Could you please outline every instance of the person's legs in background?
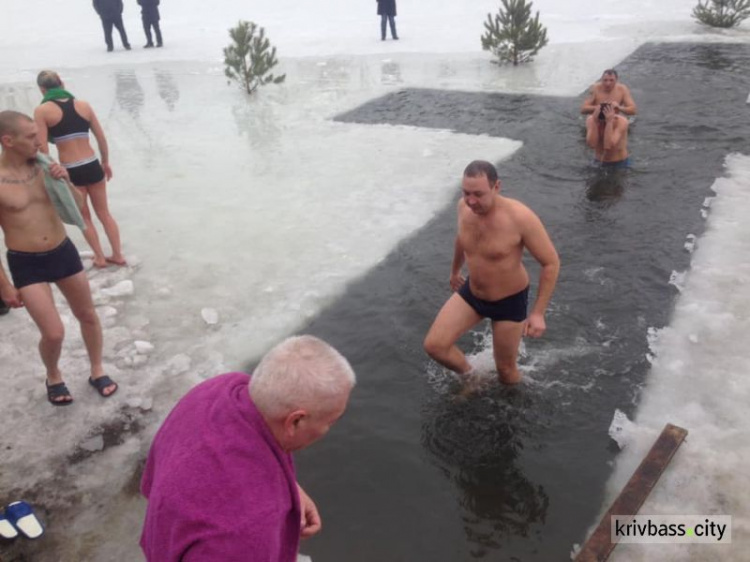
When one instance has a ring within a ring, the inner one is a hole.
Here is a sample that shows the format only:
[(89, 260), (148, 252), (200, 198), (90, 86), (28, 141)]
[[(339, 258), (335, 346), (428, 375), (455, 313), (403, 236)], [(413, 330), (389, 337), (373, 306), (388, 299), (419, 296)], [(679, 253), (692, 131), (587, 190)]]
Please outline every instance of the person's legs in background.
[[(389, 14), (388, 19), (390, 26), (391, 33), (392, 39), (397, 40), (399, 39), (396, 31), (395, 20), (395, 16)], [(383, 28), (383, 38), (385, 38), (385, 31)]]

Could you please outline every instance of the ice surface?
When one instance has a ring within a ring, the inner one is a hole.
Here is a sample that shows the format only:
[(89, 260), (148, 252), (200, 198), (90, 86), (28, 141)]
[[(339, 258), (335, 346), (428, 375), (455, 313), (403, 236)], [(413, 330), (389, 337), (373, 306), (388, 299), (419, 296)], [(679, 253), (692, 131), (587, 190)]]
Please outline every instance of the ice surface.
[[(666, 422), (688, 428), (688, 437), (642, 508), (641, 513), (686, 514), (732, 514), (734, 522), (732, 544), (723, 546), (721, 560), (745, 560), (750, 529), (750, 473), (746, 468), (750, 459), (750, 440), (747, 433), (750, 386), (747, 382), (747, 332), (750, 327), (750, 227), (745, 219), (750, 203), (750, 156), (730, 155), (726, 161), (728, 177), (717, 179), (714, 185), (717, 195), (712, 205), (706, 231), (692, 257), (690, 275), (686, 278), (670, 326), (649, 335), (653, 366), (636, 415), (630, 426), (628, 446), (618, 458), (613, 475), (608, 485), (608, 504), (620, 490), (647, 452)], [(661, 545), (660, 561), (707, 560), (706, 552), (694, 547)], [(648, 545), (619, 545), (611, 558), (616, 561), (649, 560)]]
[(204, 321), (209, 325), (216, 325), (219, 321), (219, 314), (216, 309), (210, 308), (203, 308), (201, 311), (201, 315)]
[[(33, 80), (41, 68), (59, 69), (69, 88), (94, 105), (108, 135), (115, 177), (109, 188), (110, 208), (119, 222), (131, 268), (87, 271), (105, 329), (105, 367), (120, 385), (119, 394), (105, 402), (89, 386), (85, 348), (69, 310), (62, 306), (66, 337), (61, 366), (77, 402), (62, 411), (46, 404), (35, 329), (25, 311), (15, 311), (0, 320), (0, 395), (4, 397), (0, 489), (44, 489), (68, 478), (70, 494), (96, 495), (99, 506), (118, 505), (119, 510), (93, 506), (71, 518), (68, 539), (105, 525), (87, 560), (139, 560), (134, 540), (142, 520), (143, 502), (121, 493), (144, 455), (156, 426), (187, 388), (216, 373), (237, 368), (307, 320), (453, 199), (462, 167), (476, 156), (498, 161), (520, 146), (512, 140), (402, 127), (341, 124), (329, 118), (377, 96), (410, 86), (573, 95), (645, 40), (744, 40), (743, 29), (711, 33), (697, 27), (684, 0), (585, 3), (581, 0), (535, 0), (551, 41), (532, 65), (510, 71), (496, 68), (478, 46), (485, 14), (497, 10), (498, 1), (415, 0), (399, 3), (400, 42), (380, 42), (374, 3), (328, 0), (325, 4), (287, 0), (223, 0), (220, 4), (183, 0), (162, 5), (164, 49), (140, 50), (140, 18), (134, 2), (126, 4), (125, 21), (135, 50), (105, 53), (99, 21), (89, 2), (62, 0), (4, 1), (0, 21), (0, 107), (30, 112), (40, 99)], [(728, 162), (735, 178), (718, 183), (707, 234), (721, 239), (706, 252), (702, 238), (673, 326), (656, 340), (655, 382), (635, 423), (651, 428), (658, 413), (682, 409), (691, 433), (691, 477), (698, 483), (691, 495), (680, 489), (660, 502), (675, 509), (715, 505), (717, 496), (748, 507), (743, 469), (750, 447), (725, 427), (748, 425), (736, 403), (747, 403), (747, 386), (740, 378), (747, 352), (740, 340), (747, 317), (749, 234), (730, 221), (723, 197), (746, 210), (750, 205), (737, 191), (747, 163), (738, 156)], [(288, 76), (285, 85), (267, 88), (252, 101), (223, 81), (221, 58), (229, 27), (242, 17), (265, 26)], [(200, 312), (210, 307), (222, 318), (222, 323), (207, 331)], [(97, 452), (76, 465), (68, 460), (79, 444)], [(80, 559), (79, 544), (65, 542), (60, 559)], [(71, 497), (63, 493), (47, 501), (51, 510), (71, 504)], [(78, 232), (70, 232), (88, 262), (92, 257)], [(104, 429), (120, 436), (118, 446), (105, 446)], [(688, 353), (694, 363), (677, 371), (675, 360)], [(624, 458), (636, 458), (639, 447), (625, 449)], [(143, 429), (130, 435), (134, 415)], [(729, 408), (718, 389), (733, 399)]]

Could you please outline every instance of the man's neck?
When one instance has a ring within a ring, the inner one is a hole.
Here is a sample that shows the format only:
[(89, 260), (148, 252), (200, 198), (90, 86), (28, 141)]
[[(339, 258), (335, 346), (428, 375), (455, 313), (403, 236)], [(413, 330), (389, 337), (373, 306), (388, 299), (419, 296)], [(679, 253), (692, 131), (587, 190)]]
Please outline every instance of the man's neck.
[(7, 151), (3, 151), (0, 155), (0, 169), (15, 170), (26, 168), (33, 163), (33, 160), (21, 155)]

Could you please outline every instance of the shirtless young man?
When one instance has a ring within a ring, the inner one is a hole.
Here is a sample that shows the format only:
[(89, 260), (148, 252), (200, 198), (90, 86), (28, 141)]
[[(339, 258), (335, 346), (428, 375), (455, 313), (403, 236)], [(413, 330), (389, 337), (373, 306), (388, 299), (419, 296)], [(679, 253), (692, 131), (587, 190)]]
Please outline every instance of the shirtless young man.
[[(43, 103), (34, 110), (34, 118), (38, 128), (42, 152), (49, 153), (48, 141), (56, 144), (61, 164), (67, 169), (71, 180), (83, 197), (82, 213), (85, 225), (84, 235), (94, 253), (94, 267), (103, 268), (109, 264), (124, 266), (127, 262), (122, 254), (119, 228), (108, 207), (106, 188), (106, 182), (112, 178), (112, 170), (109, 164), (107, 141), (102, 128), (91, 106), (86, 102), (76, 98), (64, 89), (64, 84), (57, 73), (47, 70), (39, 73), (37, 83), (44, 97)], [(111, 257), (105, 257), (87, 202), (89, 197), (95, 212), (103, 226), (112, 250)], [(89, 129), (94, 134), (101, 156), (101, 164), (89, 142)]]
[[(521, 336), (540, 337), (546, 330), (545, 313), (555, 286), (560, 266), (558, 255), (540, 219), (527, 207), (518, 201), (500, 195), (500, 184), (495, 167), (490, 162), (474, 161), (465, 168), (462, 184), (463, 196), (458, 205), (458, 228), (449, 285), (455, 291), (440, 311), (424, 341), (424, 349), (435, 361), (460, 374), (467, 374), (473, 369), (464, 354), (456, 345), (457, 340), (485, 317), (492, 321), (494, 359), (501, 383), (518, 384), (520, 377), (516, 362)], [(525, 247), (541, 265), (537, 299), (527, 319), (529, 276), (521, 261)], [(465, 261), (470, 276), (465, 279), (460, 274)]]
[(608, 69), (603, 72), (600, 81), (591, 86), (590, 92), (581, 107), (581, 114), (591, 114), (603, 103), (610, 103), (615, 108), (625, 115), (634, 116), (637, 112), (637, 108), (635, 103), (627, 86), (618, 82), (618, 75), (615, 69)]
[[(117, 389), (117, 384), (104, 374), (102, 362), (102, 330), (93, 303), (89, 285), (77, 250), (66, 234), (63, 224), (48, 196), (44, 183), (44, 174), (34, 158), (41, 145), (37, 135), (37, 127), (30, 117), (14, 111), (1, 111), (0, 119), (0, 223), (8, 250), (7, 257), (13, 284), (0, 264), (0, 297), (13, 308), (25, 306), (41, 333), (39, 351), (46, 370), (47, 399), (54, 405), (69, 405), (73, 400), (64, 382), (58, 365), (64, 333), (63, 324), (54, 303), (50, 283), (55, 283), (68, 302), (79, 323), (91, 365), (90, 383), (104, 397), (111, 396)], [(68, 173), (61, 165), (54, 164), (49, 167), (52, 177), (68, 179)], [(82, 203), (80, 195), (70, 189), (78, 202)]]
[(630, 166), (627, 143), (629, 123), (627, 119), (619, 115), (616, 108), (609, 104), (605, 103), (596, 108), (593, 114), (587, 117), (586, 124), (586, 143), (595, 150), (595, 163), (604, 168), (626, 168)]

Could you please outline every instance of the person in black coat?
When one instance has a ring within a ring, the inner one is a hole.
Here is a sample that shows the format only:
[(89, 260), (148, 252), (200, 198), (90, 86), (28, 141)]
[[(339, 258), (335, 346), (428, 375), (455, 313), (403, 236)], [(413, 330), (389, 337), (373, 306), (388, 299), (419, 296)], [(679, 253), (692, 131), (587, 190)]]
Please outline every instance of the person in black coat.
[(113, 26), (118, 30), (123, 46), (126, 50), (130, 50), (131, 47), (128, 41), (127, 35), (122, 20), (123, 4), (122, 0), (93, 0), (93, 6), (102, 21), (103, 28), (108, 51), (112, 51), (113, 47), (112, 30)]
[(161, 32), (159, 24), (160, 20), (159, 7), (160, 0), (136, 0), (141, 7), (142, 20), (147, 43), (143, 48), (151, 48), (155, 46), (152, 39), (151, 28), (153, 28), (156, 38), (156, 47), (162, 47), (163, 45)]
[(396, 7), (396, 0), (377, 0), (378, 7), (377, 10), (377, 14), (381, 16), (381, 39), (386, 40), (386, 27), (387, 21), (390, 25), (392, 39), (397, 40), (399, 39), (397, 34), (395, 25)]

